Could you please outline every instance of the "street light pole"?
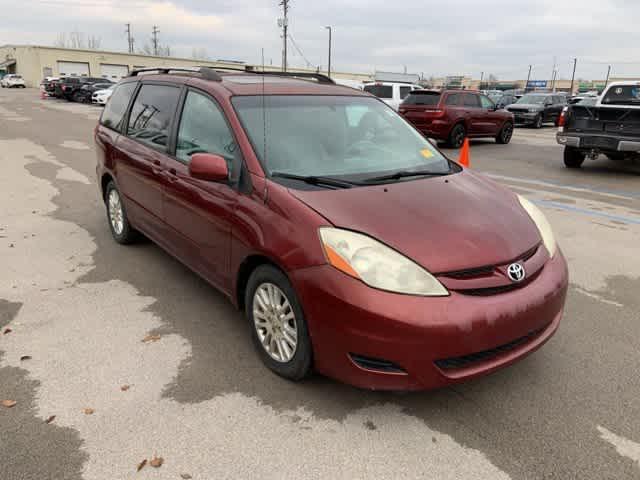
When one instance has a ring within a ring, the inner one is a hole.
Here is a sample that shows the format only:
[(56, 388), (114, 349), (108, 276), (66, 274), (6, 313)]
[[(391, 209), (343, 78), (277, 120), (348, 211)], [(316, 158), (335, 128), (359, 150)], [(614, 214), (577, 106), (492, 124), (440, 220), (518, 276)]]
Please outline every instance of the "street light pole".
[(481, 72), (480, 82), (479, 89), (482, 89), (484, 74), (484, 72)]
[(532, 65), (529, 65), (529, 69), (527, 79), (525, 86), (525, 92), (527, 92), (530, 80), (531, 73), (532, 69)]
[(332, 53), (331, 55), (332, 49), (332, 28), (333, 27), (329, 26), (324, 27), (329, 31), (329, 36), (328, 57), (328, 77), (331, 77), (331, 59)]
[(610, 64), (608, 67), (608, 68), (605, 84), (604, 88), (606, 88), (606, 87), (608, 84), (611, 68)]
[(570, 91), (570, 95), (573, 95), (574, 93), (574, 82), (576, 69), (577, 63), (577, 58), (574, 58), (574, 63), (572, 77)]

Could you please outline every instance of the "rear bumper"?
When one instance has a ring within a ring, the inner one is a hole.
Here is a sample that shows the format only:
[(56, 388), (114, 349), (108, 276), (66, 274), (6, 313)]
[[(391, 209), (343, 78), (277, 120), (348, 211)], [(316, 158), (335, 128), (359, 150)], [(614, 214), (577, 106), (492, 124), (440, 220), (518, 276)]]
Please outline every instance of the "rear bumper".
[(640, 138), (633, 138), (610, 135), (601, 135), (585, 134), (569, 132), (560, 132), (556, 134), (556, 139), (558, 144), (565, 146), (587, 150), (626, 152), (640, 152)]
[[(520, 289), (497, 295), (477, 297), (452, 292), (449, 297), (431, 298), (394, 294), (373, 289), (329, 266), (314, 267), (289, 273), (300, 297), (312, 337), (315, 367), (319, 372), (349, 384), (368, 389), (417, 390), (436, 388), (484, 375), (511, 364), (542, 346), (556, 331), (562, 316), (568, 282), (567, 266), (563, 254), (559, 253), (545, 265), (535, 280)], [(400, 370), (386, 371), (365, 366), (357, 360), (361, 357), (386, 361)]]

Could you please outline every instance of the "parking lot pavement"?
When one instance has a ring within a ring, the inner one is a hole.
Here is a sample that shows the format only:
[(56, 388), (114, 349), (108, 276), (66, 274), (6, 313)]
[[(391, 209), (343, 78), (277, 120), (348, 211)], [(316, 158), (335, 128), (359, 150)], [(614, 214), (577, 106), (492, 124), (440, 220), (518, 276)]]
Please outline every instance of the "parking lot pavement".
[[(111, 239), (95, 181), (92, 133), (99, 108), (37, 98), (34, 90), (0, 92), (0, 324), (0, 377), (0, 400), (16, 400), (12, 408), (0, 406), (0, 479), (227, 478), (352, 478), (513, 479), (640, 479), (640, 298), (640, 207), (640, 167), (597, 160), (573, 172), (562, 166), (562, 150), (553, 143), (553, 129), (517, 129), (512, 145), (504, 146), (485, 141), (472, 142), (471, 166), (536, 201), (548, 216), (570, 264), (571, 282), (565, 317), (556, 336), (541, 350), (513, 366), (482, 379), (440, 391), (406, 394), (361, 391), (318, 377), (297, 385), (284, 381), (263, 368), (251, 346), (248, 328), (240, 314), (217, 292), (154, 245), (117, 246)], [(147, 464), (136, 474), (137, 464), (156, 455), (165, 460), (158, 470)]]

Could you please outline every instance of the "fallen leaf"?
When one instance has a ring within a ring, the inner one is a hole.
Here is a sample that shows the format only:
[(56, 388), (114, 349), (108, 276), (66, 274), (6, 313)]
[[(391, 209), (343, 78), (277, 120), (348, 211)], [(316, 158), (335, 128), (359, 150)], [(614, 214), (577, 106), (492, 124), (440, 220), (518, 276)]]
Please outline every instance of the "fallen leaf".
[(183, 473), (179, 475), (182, 479), (187, 480), (192, 479), (192, 477), (190, 474), (186, 473)]
[(12, 243), (9, 245), (9, 248), (14, 248), (15, 245)]
[(147, 460), (145, 457), (137, 466), (137, 470), (138, 472), (147, 464)]
[(94, 413), (96, 411), (92, 408), (85, 408), (84, 410), (83, 408), (83, 413), (87, 415), (90, 415)]
[(158, 468), (162, 465), (164, 461), (162, 457), (156, 457), (154, 454), (154, 457), (150, 460), (149, 464), (153, 467)]
[(129, 390), (130, 389), (130, 385), (125, 384), (120, 387), (120, 390), (124, 392), (125, 391)]
[(12, 332), (12, 329), (8, 327), (4, 329), (3, 334), (5, 334), (5, 335)]
[(10, 400), (6, 399), (1, 402), (3, 406), (7, 408), (11, 408), (13, 407), (18, 403), (14, 400)]
[(161, 339), (161, 336), (159, 335), (150, 335), (152, 334), (145, 336), (143, 340), (141, 341), (144, 343), (148, 343), (155, 342)]
[(45, 421), (45, 423), (49, 424), (57, 417), (54, 415), (52, 415), (48, 417)]
[(20, 361), (30, 360), (33, 358), (29, 355), (24, 355), (20, 357)]

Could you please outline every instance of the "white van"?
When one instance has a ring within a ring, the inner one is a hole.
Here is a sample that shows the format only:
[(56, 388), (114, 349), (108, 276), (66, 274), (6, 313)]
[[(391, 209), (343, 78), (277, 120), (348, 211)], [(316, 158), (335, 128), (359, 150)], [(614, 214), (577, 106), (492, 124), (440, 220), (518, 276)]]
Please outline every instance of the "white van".
[(373, 82), (365, 84), (365, 85), (363, 90), (378, 97), (397, 111), (401, 102), (408, 96), (411, 91), (424, 89), (421, 85), (395, 82)]

